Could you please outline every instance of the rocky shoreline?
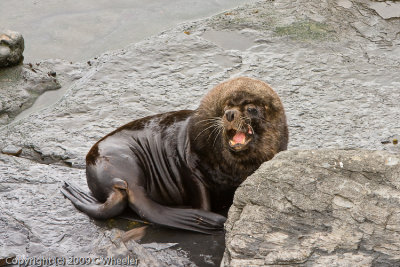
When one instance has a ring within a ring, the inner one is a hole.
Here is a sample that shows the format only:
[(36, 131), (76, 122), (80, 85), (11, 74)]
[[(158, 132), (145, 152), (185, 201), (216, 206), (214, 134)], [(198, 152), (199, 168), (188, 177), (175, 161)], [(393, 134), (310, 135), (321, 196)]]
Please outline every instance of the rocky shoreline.
[[(278, 164), (281, 155), (263, 167), (248, 183), (267, 176), (271, 168), (289, 170), (293, 169), (289, 163), (310, 154), (294, 151), (298, 149), (316, 149), (321, 148), (378, 150), (397, 155), (400, 151), (396, 141), (400, 133), (400, 110), (398, 101), (400, 97), (400, 59), (399, 18), (383, 19), (368, 0), (308, 1), (275, 0), (259, 2), (234, 9), (206, 19), (184, 24), (117, 51), (107, 52), (86, 63), (73, 63), (56, 60), (43, 61), (38, 64), (18, 66), (16, 72), (29, 74), (28, 84), (24, 82), (26, 74), (18, 75), (11, 83), (1, 81), (0, 116), (0, 149), (4, 154), (0, 155), (0, 229), (0, 258), (12, 254), (31, 257), (41, 255), (127, 255), (134, 252), (142, 266), (162, 265), (167, 256), (170, 260), (167, 265), (184, 266), (191, 264), (190, 258), (171, 249), (157, 253), (136, 243), (133, 247), (116, 241), (125, 231), (111, 231), (79, 212), (58, 192), (64, 180), (87, 188), (84, 176), (84, 157), (91, 146), (100, 138), (117, 127), (134, 119), (152, 114), (181, 109), (195, 109), (203, 95), (216, 84), (231, 77), (248, 76), (267, 81), (281, 97), (288, 116), (290, 139), (287, 163)], [(224, 261), (225, 265), (234, 265), (261, 254), (248, 253), (249, 243), (234, 238), (243, 230), (239, 225), (245, 221), (252, 221), (252, 217), (235, 216), (243, 190), (248, 188), (246, 181), (236, 196), (227, 226), (227, 248)], [(58, 101), (21, 119), (12, 120), (46, 90), (54, 90), (61, 86), (66, 92)], [(398, 259), (380, 255), (383, 261), (366, 260), (360, 253), (355, 258), (369, 266), (384, 266)], [(318, 259), (293, 256), (293, 263), (318, 267)], [(335, 261), (338, 251), (328, 249), (321, 254)], [(394, 255), (398, 250), (394, 247), (380, 250), (384, 255)], [(394, 184), (389, 198), (397, 199), (398, 184)], [(331, 158), (346, 156), (347, 151), (336, 150)], [(17, 157), (5, 154), (10, 147), (19, 152)], [(272, 237), (261, 231), (261, 239), (264, 243)], [(295, 243), (277, 241), (275, 246), (292, 244), (295, 251)], [(353, 155), (367, 155), (367, 152), (356, 150)], [(282, 264), (277, 260), (261, 264)], [(385, 244), (395, 246), (388, 237)], [(385, 207), (393, 212), (392, 207), (382, 202)], [(257, 198), (257, 190), (249, 199)], [(241, 221), (233, 228), (236, 218)], [(390, 179), (385, 173), (381, 178)], [(58, 85), (49, 88), (48, 83)], [(389, 230), (397, 234), (397, 228)], [(49, 72), (57, 73), (54, 78)], [(33, 86), (39, 86), (31, 93)], [(368, 257), (375, 257), (372, 251)], [(284, 263), (291, 263), (288, 257)]]

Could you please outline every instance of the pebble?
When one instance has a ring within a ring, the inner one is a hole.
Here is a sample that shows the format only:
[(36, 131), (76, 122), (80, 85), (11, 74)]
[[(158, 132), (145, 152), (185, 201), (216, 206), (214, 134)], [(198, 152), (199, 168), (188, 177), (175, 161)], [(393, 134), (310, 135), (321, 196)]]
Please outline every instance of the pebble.
[(15, 156), (19, 156), (21, 153), (22, 152), (22, 148), (12, 145), (7, 145), (3, 150), (2, 148), (2, 153), (5, 154)]

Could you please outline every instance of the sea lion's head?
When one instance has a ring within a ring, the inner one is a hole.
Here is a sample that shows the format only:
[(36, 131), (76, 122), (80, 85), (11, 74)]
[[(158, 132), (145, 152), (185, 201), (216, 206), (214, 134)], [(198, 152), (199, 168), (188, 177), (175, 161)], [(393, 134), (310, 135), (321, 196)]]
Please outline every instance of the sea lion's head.
[(267, 111), (265, 105), (259, 101), (257, 97), (250, 93), (241, 91), (242, 92), (236, 92), (226, 98), (223, 105), (223, 115), (221, 117), (219, 126), (222, 130), (221, 134), (226, 146), (234, 153), (252, 148), (257, 142), (262, 134), (266, 129), (266, 123), (265, 125)]
[(261, 81), (249, 78), (241, 77), (221, 83), (211, 90), (202, 100), (192, 119), (190, 127), (190, 137), (192, 146), (200, 155), (217, 160), (219, 164), (223, 161), (229, 169), (239, 163), (244, 164), (251, 170), (253, 165), (258, 167), (261, 163), (270, 159), (277, 153), (287, 148), (288, 136), (286, 120), (283, 106), (278, 96), (269, 85)]

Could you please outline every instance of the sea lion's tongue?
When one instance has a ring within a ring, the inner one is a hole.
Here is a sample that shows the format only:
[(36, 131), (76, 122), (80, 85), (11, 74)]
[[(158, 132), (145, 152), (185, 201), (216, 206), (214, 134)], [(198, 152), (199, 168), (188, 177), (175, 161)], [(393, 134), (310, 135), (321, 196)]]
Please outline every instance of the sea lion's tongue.
[(245, 139), (246, 137), (244, 133), (242, 132), (237, 132), (233, 138), (233, 141), (236, 143), (244, 144), (245, 143)]

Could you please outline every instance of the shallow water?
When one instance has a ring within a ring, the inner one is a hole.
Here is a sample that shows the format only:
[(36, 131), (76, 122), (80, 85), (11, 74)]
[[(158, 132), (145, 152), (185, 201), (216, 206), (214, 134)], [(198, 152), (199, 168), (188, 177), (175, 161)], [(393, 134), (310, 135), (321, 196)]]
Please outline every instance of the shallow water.
[[(101, 227), (112, 228), (117, 228), (127, 232), (134, 229), (138, 230), (135, 238), (132, 238), (144, 246), (154, 246), (159, 247), (168, 246), (174, 243), (169, 249), (184, 251), (188, 258), (199, 267), (205, 266), (219, 266), (225, 249), (225, 234), (215, 235), (209, 235), (183, 230), (166, 228), (153, 225), (143, 224), (139, 218), (136, 215), (126, 211), (123, 216), (105, 221), (96, 221), (95, 223)], [(226, 216), (227, 210), (222, 213)]]
[(1, 12), (0, 21), (0, 28), (6, 28), (22, 33), (25, 40), (25, 62), (36, 62), (40, 60), (51, 58), (59, 58), (74, 61), (85, 61), (107, 51), (121, 48), (172, 27), (182, 22), (194, 20), (212, 15), (245, 3), (254, 2), (254, 0), (175, 0), (171, 1), (155, 0), (86, 0), (82, 1), (78, 0), (25, 0), (23, 5), (21, 1), (9, 0), (0, 0), (0, 7)]
[(37, 98), (32, 106), (24, 110), (15, 117), (14, 120), (15, 121), (22, 119), (28, 116), (32, 113), (38, 111), (39, 111), (55, 103), (62, 98), (62, 97), (66, 92), (68, 88), (68, 86), (63, 86), (63, 87), (57, 90), (46, 91)]
[(202, 36), (202, 37), (212, 42), (225, 49), (226, 50), (238, 50), (243, 51), (251, 47), (255, 44), (254, 40), (253, 40), (247, 36), (239, 32), (233, 31), (224, 31), (210, 30), (206, 30)]
[(176, 230), (157, 227), (148, 227), (146, 235), (139, 242), (143, 244), (155, 242), (160, 243), (179, 243), (172, 249), (181, 249), (187, 252), (188, 258), (198, 266), (219, 266), (225, 249), (225, 240), (224, 235), (207, 235), (180, 230)]

